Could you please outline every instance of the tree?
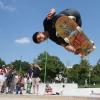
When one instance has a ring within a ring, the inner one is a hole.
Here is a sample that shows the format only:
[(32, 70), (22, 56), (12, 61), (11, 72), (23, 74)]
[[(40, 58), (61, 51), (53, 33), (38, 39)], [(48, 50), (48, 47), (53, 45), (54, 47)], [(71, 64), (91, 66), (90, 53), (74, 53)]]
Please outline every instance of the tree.
[(74, 64), (73, 67), (68, 70), (68, 80), (69, 82), (73, 82), (73, 81), (79, 84), (80, 85), (84, 85), (85, 83), (86, 78), (88, 81), (89, 82), (90, 82), (89, 71), (91, 68), (91, 66), (88, 61), (89, 60), (83, 59), (82, 58), (79, 64)]
[(6, 61), (3, 61), (0, 57), (0, 68), (7, 63), (4, 62)]
[(98, 84), (99, 82), (100, 84), (100, 59), (96, 62), (98, 63), (94, 66), (93, 70), (93, 74), (92, 81)]
[[(56, 76), (58, 74), (62, 71), (64, 70), (64, 65), (60, 60), (58, 57), (49, 55), (47, 52), (43, 52), (45, 53), (41, 53), (37, 58), (36, 60), (35, 58), (35, 63), (38, 63), (42, 69), (41, 73), (41, 77), (42, 81), (44, 80), (45, 66), (46, 64), (46, 81), (50, 81), (49, 82), (53, 80), (54, 80), (54, 79)], [(47, 60), (46, 58), (47, 55)]]
[(100, 58), (97, 62), (97, 65), (100, 65)]
[(79, 64), (75, 64), (75, 66), (74, 64), (72, 68), (68, 68), (67, 74), (68, 82), (72, 82), (75, 81), (73, 82), (78, 83), (78, 78), (79, 68)]
[(89, 63), (87, 59), (81, 59), (80, 65), (79, 68), (80, 66), (79, 75), (79, 80), (80, 80), (79, 84), (83, 84), (81, 85), (85, 84), (85, 80), (88, 80), (89, 85), (90, 83), (91, 71), (92, 67)]
[(15, 60), (15, 61), (11, 63), (15, 68), (17, 72), (22, 73), (26, 73), (30, 66), (30, 64), (28, 62), (24, 61), (23, 62), (20, 60)]

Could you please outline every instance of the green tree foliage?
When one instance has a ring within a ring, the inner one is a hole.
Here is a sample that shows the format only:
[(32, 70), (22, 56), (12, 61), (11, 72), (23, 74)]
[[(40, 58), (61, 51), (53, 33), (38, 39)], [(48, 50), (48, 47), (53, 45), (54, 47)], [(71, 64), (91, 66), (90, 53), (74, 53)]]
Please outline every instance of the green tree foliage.
[(73, 81), (79, 84), (84, 85), (85, 83), (86, 78), (89, 82), (89, 71), (92, 67), (89, 63), (87, 59), (81, 59), (80, 64), (77, 64), (73, 65), (73, 67), (68, 70), (68, 80), (69, 82), (73, 82)]
[(100, 58), (97, 62), (97, 65), (100, 65)]
[(5, 61), (3, 61), (0, 57), (0, 69), (4, 64), (5, 66)]
[(62, 70), (63, 71), (65, 67), (64, 66), (64, 65), (60, 60), (58, 57), (49, 55), (47, 52), (43, 52), (45, 53), (41, 53), (38, 57), (37, 60), (36, 58), (34, 62), (39, 64), (42, 69), (41, 76), (42, 80), (44, 80), (45, 67), (46, 69), (46, 81), (50, 81), (49, 82), (53, 80), (54, 80), (54, 79), (58, 73), (59, 74)]
[(74, 65), (73, 66), (73, 67), (68, 69), (68, 82), (73, 82), (73, 81), (77, 83), (78, 83), (78, 76), (79, 70), (79, 66), (80, 65), (76, 64)]
[(94, 66), (93, 72), (93, 76), (92, 79), (93, 77), (92, 81), (98, 84), (99, 82), (100, 84), (100, 59), (96, 62), (98, 63)]
[(16, 68), (17, 72), (22, 73), (26, 73), (30, 66), (31, 65), (27, 62), (19, 60), (14, 60), (16, 61), (12, 62), (12, 65)]
[[(94, 66), (90, 65), (89, 61), (86, 59), (81, 59), (80, 63), (78, 64), (74, 64), (72, 68), (68, 68), (64, 66), (64, 65), (57, 56), (50, 55), (46, 52), (42, 53), (37, 57), (37, 58), (33, 60), (33, 64), (34, 63), (40, 64), (39, 65), (42, 69), (41, 73), (41, 77), (42, 81), (44, 81), (45, 71), (46, 73), (46, 81), (47, 81), (51, 82), (56, 76), (57, 75), (62, 72), (64, 77), (67, 77), (68, 81), (69, 82), (73, 82), (74, 80), (74, 82), (79, 84), (80, 85), (84, 85), (85, 83), (85, 81), (86, 79), (88, 84), (94, 84), (92, 83), (99, 84), (100, 84), (100, 59), (98, 60), (96, 65)], [(10, 67), (12, 65), (16, 68), (17, 72), (22, 73), (26, 73), (30, 66), (30, 64), (28, 62), (19, 60), (15, 60), (15, 61), (7, 65), (8, 66)], [(2, 65), (6, 65), (5, 60), (4, 62), (1, 58), (0, 60), (0, 67), (2, 67)]]
[(81, 59), (80, 65), (79, 68), (78, 79), (80, 80), (79, 83), (80, 84), (84, 85), (85, 84), (85, 80), (88, 80), (88, 84), (90, 80), (89, 81), (90, 76), (90, 72), (92, 68), (92, 67), (89, 63), (87, 59)]

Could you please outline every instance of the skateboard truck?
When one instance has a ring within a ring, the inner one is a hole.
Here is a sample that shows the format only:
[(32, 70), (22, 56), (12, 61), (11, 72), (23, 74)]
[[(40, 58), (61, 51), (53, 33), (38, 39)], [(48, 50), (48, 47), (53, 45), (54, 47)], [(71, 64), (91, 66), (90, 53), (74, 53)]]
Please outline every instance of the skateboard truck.
[(66, 37), (65, 36), (64, 41), (67, 43), (69, 43), (69, 39)]
[(82, 28), (78, 26), (76, 28), (79, 32), (83, 32)]

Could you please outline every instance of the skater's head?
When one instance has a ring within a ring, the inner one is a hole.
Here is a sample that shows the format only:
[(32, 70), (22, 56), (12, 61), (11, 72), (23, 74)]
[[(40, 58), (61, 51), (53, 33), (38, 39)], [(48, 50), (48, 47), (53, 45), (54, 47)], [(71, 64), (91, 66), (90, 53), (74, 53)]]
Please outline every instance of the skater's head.
[(35, 32), (32, 37), (33, 41), (33, 42), (38, 43), (40, 43), (47, 39), (47, 37), (46, 32)]

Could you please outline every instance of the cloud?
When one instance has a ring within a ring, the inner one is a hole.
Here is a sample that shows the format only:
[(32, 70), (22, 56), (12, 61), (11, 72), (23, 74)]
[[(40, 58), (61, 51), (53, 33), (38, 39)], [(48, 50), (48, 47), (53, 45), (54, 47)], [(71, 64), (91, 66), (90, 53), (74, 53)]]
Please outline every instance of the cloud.
[(0, 0), (0, 9), (3, 10), (7, 10), (11, 12), (13, 12), (17, 9), (16, 8), (11, 6), (12, 5), (6, 5), (2, 2)]
[(16, 43), (21, 44), (27, 44), (31, 43), (31, 42), (30, 38), (26, 37), (22, 37), (24, 38), (16, 39), (15, 41)]

